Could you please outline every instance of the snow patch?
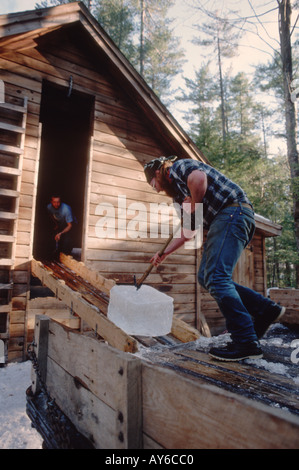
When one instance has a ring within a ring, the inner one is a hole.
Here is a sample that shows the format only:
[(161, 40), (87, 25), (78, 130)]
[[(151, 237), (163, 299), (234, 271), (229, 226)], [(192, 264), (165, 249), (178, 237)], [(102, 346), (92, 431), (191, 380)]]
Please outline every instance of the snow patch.
[(1, 418), (0, 435), (0, 449), (42, 449), (42, 438), (38, 432), (31, 427), (31, 422), (26, 413), (26, 389), (31, 385), (31, 362), (27, 361), (22, 363), (9, 363), (6, 367), (0, 368), (0, 414)]

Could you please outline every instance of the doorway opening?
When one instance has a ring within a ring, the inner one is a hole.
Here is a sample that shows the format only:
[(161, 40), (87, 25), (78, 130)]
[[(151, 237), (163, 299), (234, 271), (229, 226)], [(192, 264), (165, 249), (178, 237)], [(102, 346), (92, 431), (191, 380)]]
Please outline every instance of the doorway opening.
[(54, 245), (50, 242), (53, 236), (53, 224), (48, 214), (47, 207), (53, 195), (59, 194), (62, 201), (71, 207), (74, 218), (71, 231), (73, 247), (80, 253), (82, 246), (84, 219), (87, 169), (89, 158), (90, 140), (93, 128), (94, 98), (95, 97), (67, 89), (44, 80), (43, 84), (40, 114), (40, 121), (42, 125), (42, 129), (36, 205), (33, 252), (33, 256), (37, 259), (45, 259), (50, 257), (49, 248)]

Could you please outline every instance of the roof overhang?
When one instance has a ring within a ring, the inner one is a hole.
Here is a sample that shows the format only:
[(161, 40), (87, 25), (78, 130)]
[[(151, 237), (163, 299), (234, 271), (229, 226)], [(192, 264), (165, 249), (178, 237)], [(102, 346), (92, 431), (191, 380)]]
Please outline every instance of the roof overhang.
[(264, 236), (267, 237), (271, 237), (280, 236), (282, 232), (282, 226), (273, 222), (270, 220), (264, 217), (257, 214), (255, 214), (256, 229), (262, 231)]

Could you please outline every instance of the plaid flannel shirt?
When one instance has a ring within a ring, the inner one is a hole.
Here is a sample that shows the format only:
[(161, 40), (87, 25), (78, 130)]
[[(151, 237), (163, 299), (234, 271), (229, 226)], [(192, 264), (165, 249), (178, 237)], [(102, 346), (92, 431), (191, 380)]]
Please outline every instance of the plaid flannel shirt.
[(186, 197), (191, 195), (187, 185), (188, 176), (195, 170), (203, 171), (207, 175), (208, 183), (207, 190), (202, 201), (203, 205), (203, 223), (205, 228), (208, 228), (218, 213), (225, 207), (231, 204), (241, 202), (251, 204), (245, 192), (237, 184), (233, 182), (220, 172), (207, 164), (191, 159), (180, 159), (175, 162), (170, 169), (169, 175), (171, 182), (175, 184), (177, 193), (173, 201), (181, 205)]

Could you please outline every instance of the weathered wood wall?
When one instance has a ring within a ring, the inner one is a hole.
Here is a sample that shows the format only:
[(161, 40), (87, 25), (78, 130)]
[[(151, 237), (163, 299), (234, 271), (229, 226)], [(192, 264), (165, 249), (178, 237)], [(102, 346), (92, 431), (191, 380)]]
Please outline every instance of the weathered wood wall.
[(269, 289), (269, 296), (274, 302), (278, 303), (286, 308), (286, 312), (281, 321), (284, 323), (297, 327), (299, 326), (299, 289), (288, 288), (284, 289), (283, 288), (279, 289)]
[[(97, 449), (140, 449), (142, 445), (141, 369), (141, 363), (138, 358), (121, 352), (94, 338), (88, 337), (67, 329), (45, 317), (37, 317), (35, 336), (37, 341), (36, 354), (39, 359), (39, 366), (49, 394), (82, 434), (86, 436)], [(37, 377), (33, 374), (33, 385), (34, 394), (38, 391), (39, 386)]]

